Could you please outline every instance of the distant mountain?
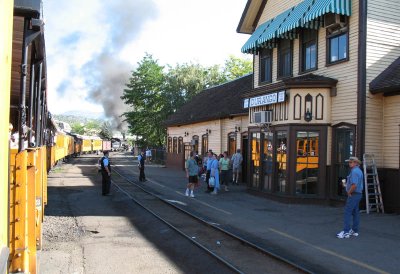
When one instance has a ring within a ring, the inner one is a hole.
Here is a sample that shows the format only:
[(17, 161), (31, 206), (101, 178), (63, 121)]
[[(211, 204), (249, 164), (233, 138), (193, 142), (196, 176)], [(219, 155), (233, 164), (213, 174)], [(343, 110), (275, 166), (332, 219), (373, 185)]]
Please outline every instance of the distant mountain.
[(91, 118), (83, 116), (83, 114), (79, 115), (80, 114), (73, 114), (75, 115), (69, 114), (55, 114), (51, 116), (53, 117), (53, 119), (60, 121), (65, 122), (71, 125), (72, 125), (76, 123), (81, 124), (81, 123), (86, 124), (90, 122), (94, 122), (97, 124), (101, 125), (105, 120), (103, 117), (103, 119), (99, 118)]
[(62, 114), (60, 115), (67, 116), (72, 116), (83, 117), (89, 119), (101, 119), (101, 120), (105, 119), (104, 113), (102, 112), (94, 112), (76, 111), (69, 111)]

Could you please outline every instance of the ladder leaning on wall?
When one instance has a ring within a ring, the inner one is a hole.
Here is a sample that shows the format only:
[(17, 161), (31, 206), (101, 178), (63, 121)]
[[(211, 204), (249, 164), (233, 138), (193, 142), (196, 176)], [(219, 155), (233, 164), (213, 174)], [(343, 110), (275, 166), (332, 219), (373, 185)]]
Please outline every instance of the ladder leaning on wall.
[(377, 169), (373, 154), (364, 154), (363, 157), (364, 184), (366, 201), (366, 211), (368, 215), (372, 211), (384, 213), (384, 208), (382, 196)]

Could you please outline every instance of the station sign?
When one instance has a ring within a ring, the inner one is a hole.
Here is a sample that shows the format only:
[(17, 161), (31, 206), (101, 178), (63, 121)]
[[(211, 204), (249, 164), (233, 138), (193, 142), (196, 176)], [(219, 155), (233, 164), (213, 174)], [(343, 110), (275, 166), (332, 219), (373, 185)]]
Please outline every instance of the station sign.
[(274, 104), (278, 103), (285, 102), (286, 98), (286, 90), (276, 92), (267, 94), (255, 97), (249, 98), (244, 99), (243, 106), (245, 108), (261, 106), (266, 105)]

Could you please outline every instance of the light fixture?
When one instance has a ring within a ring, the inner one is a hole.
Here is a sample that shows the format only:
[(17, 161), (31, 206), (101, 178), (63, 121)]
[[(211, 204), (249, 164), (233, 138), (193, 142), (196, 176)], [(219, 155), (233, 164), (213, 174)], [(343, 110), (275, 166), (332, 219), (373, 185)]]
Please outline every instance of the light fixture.
[(312, 96), (309, 94), (308, 93), (305, 97), (305, 109), (304, 120), (308, 122), (310, 122), (312, 119)]
[(207, 135), (211, 134), (211, 129), (208, 129), (207, 127), (206, 132)]
[(184, 132), (184, 136), (186, 137), (190, 135), (189, 134), (188, 132)]
[(235, 131), (236, 133), (241, 131), (241, 127), (239, 126), (235, 126)]

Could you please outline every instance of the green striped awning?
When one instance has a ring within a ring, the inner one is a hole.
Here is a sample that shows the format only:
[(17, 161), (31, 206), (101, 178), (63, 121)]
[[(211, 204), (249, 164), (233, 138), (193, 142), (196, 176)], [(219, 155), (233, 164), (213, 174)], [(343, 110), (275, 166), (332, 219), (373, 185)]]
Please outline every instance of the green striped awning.
[(251, 36), (242, 47), (241, 52), (246, 53), (253, 53), (257, 47), (257, 41), (260, 37), (263, 32), (267, 29), (272, 21), (273, 20), (270, 20), (260, 25), (254, 32)]
[(277, 35), (280, 37), (289, 32), (299, 27), (302, 27), (302, 20), (307, 12), (308, 12), (316, 0), (306, 0), (296, 5), (298, 6), (295, 6), (289, 17), (281, 26), (277, 31)]
[(259, 26), (241, 49), (242, 53), (253, 53), (257, 51), (257, 48), (264, 47), (274, 47), (276, 38), (286, 38), (291, 39), (295, 38), (297, 33), (296, 28), (319, 28), (321, 22), (320, 17), (328, 13), (340, 14), (342, 15), (351, 16), (351, 0), (304, 0), (297, 5), (285, 11), (274, 18), (264, 23)]
[(267, 29), (260, 37), (257, 41), (258, 46), (259, 45), (264, 45), (269, 41), (275, 38), (277, 38), (277, 32), (281, 26), (289, 17), (294, 9), (294, 7), (293, 7), (278, 15), (278, 16), (273, 19), (270, 25)]
[(302, 21), (303, 25), (323, 15), (328, 13), (332, 13), (344, 15), (351, 16), (351, 0), (315, 0), (315, 2), (311, 7), (309, 11), (305, 14)]

